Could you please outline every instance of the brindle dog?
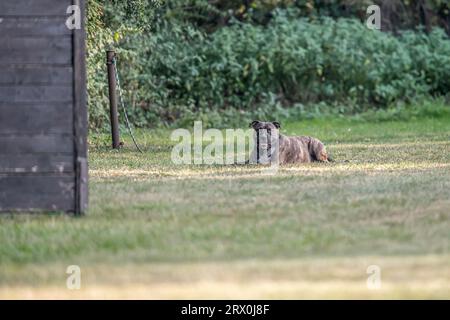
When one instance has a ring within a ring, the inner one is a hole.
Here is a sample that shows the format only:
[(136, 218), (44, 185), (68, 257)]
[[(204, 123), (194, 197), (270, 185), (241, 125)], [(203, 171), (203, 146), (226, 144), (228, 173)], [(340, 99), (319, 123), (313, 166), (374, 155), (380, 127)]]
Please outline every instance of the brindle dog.
[[(255, 146), (250, 157), (250, 162), (266, 164), (272, 162), (276, 149), (276, 139), (278, 135), (278, 146), (279, 164), (308, 163), (314, 161), (319, 161), (324, 162), (333, 161), (328, 154), (323, 143), (315, 138), (307, 136), (294, 136), (290, 137), (280, 134), (279, 130), (281, 126), (279, 122), (271, 122), (253, 121), (250, 125), (255, 131), (254, 137), (255, 141)], [(268, 150), (262, 153), (261, 150)], [(258, 142), (260, 147), (258, 152)]]

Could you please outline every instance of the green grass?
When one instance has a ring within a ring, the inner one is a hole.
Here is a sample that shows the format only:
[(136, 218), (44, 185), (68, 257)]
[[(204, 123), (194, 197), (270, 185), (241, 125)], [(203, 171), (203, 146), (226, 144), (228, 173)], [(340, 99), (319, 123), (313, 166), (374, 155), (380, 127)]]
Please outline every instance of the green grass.
[[(258, 296), (258, 288), (243, 297), (298, 297), (306, 276), (318, 286), (309, 296), (325, 297), (346, 296), (332, 285), (319, 290), (321, 281), (353, 281), (345, 273), (359, 272), (358, 284), (365, 284), (366, 275), (363, 261), (373, 257), (393, 267), (386, 274), (395, 275), (389, 297), (450, 297), (450, 291), (444, 288), (410, 289), (398, 270), (405, 267), (419, 283), (426, 284), (438, 278), (443, 287), (450, 284), (450, 272), (444, 261), (450, 261), (450, 118), (420, 118), (409, 122), (396, 121), (369, 122), (347, 119), (320, 119), (283, 124), (282, 132), (289, 134), (313, 135), (326, 143), (336, 162), (327, 164), (317, 163), (285, 167), (273, 176), (264, 175), (254, 166), (175, 166), (170, 160), (171, 143), (168, 130), (138, 131), (138, 139), (147, 151), (142, 155), (135, 152), (128, 138), (122, 151), (110, 151), (107, 145), (108, 136), (90, 136), (90, 210), (86, 216), (77, 218), (60, 215), (26, 215), (0, 217), (0, 296), (21, 296), (36, 291), (36, 297), (46, 297), (41, 288), (64, 288), (65, 267), (72, 264), (80, 265), (94, 286), (115, 292), (116, 281), (133, 288), (127, 296), (149, 297), (131, 285), (144, 284), (153, 289), (162, 282), (176, 285), (188, 281), (180, 275), (187, 271), (189, 282), (198, 283), (202, 278), (188, 266), (197, 265), (209, 281), (216, 282), (233, 270), (240, 278), (232, 278), (232, 283), (239, 284), (251, 273), (256, 285), (280, 276), (285, 280), (294, 281), (294, 288), (275, 289)], [(160, 288), (169, 297), (192, 296), (192, 292)], [(365, 289), (355, 289), (355, 296), (365, 296)], [(202, 287), (198, 291), (208, 295), (222, 286), (210, 291)], [(353, 263), (363, 266), (356, 271), (350, 269)], [(314, 268), (327, 262), (329, 268)], [(56, 291), (66, 298), (69, 293)]]

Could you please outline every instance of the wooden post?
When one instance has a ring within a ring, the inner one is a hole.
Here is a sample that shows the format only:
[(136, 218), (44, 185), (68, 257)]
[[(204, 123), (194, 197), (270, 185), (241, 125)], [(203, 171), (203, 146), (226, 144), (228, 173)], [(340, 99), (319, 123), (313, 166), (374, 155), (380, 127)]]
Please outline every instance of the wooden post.
[(114, 59), (116, 55), (113, 50), (107, 50), (107, 62), (108, 78), (109, 90), (110, 112), (111, 131), (112, 137), (112, 147), (117, 150), (120, 146), (119, 127), (117, 105), (116, 84), (115, 69), (113, 63), (114, 63)]

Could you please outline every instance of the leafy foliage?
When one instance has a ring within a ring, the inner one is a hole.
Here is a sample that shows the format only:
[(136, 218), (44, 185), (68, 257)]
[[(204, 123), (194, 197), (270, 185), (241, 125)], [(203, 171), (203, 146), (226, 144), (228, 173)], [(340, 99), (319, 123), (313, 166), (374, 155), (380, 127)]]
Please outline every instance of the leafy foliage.
[[(278, 6), (289, 6), (289, 1), (274, 4), (270, 19), (264, 23), (255, 23), (233, 13), (226, 25), (212, 30), (201, 26), (221, 12), (220, 1), (214, 6), (201, 0), (192, 0), (181, 5), (177, 0), (159, 8), (155, 5), (149, 16), (141, 17), (141, 8), (128, 25), (108, 23), (107, 13), (99, 12), (103, 33), (93, 32), (90, 36), (89, 58), (90, 78), (89, 88), (91, 128), (102, 128), (108, 126), (108, 104), (104, 67), (104, 49), (112, 45), (119, 53), (119, 69), (132, 121), (136, 126), (183, 125), (200, 118), (209, 126), (239, 124), (253, 117), (280, 118), (333, 108), (339, 112), (360, 111), (411, 102), (424, 96), (446, 96), (450, 87), (450, 66), (450, 41), (442, 29), (435, 28), (429, 34), (422, 30), (400, 32), (396, 35), (370, 30), (357, 19), (333, 18), (325, 16), (303, 17), (302, 9), (277, 9)], [(258, 9), (271, 4), (251, 0), (248, 7)], [(131, 13), (126, 11), (125, 0), (119, 8), (126, 15)], [(192, 21), (194, 13), (198, 13), (196, 23)], [(302, 6), (309, 8), (307, 0)], [(231, 0), (226, 6), (234, 6)]]

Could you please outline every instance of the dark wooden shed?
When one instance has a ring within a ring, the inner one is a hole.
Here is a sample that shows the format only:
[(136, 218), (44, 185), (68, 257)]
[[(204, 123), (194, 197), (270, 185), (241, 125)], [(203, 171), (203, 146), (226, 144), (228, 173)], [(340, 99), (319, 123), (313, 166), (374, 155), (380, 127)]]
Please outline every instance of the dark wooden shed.
[[(87, 209), (87, 122), (84, 19), (85, 5), (84, 0), (0, 0), (0, 212), (29, 211), (59, 211), (81, 213)], [(81, 29), (67, 27), (66, 22), (75, 12), (70, 5), (76, 5), (81, 11)]]

